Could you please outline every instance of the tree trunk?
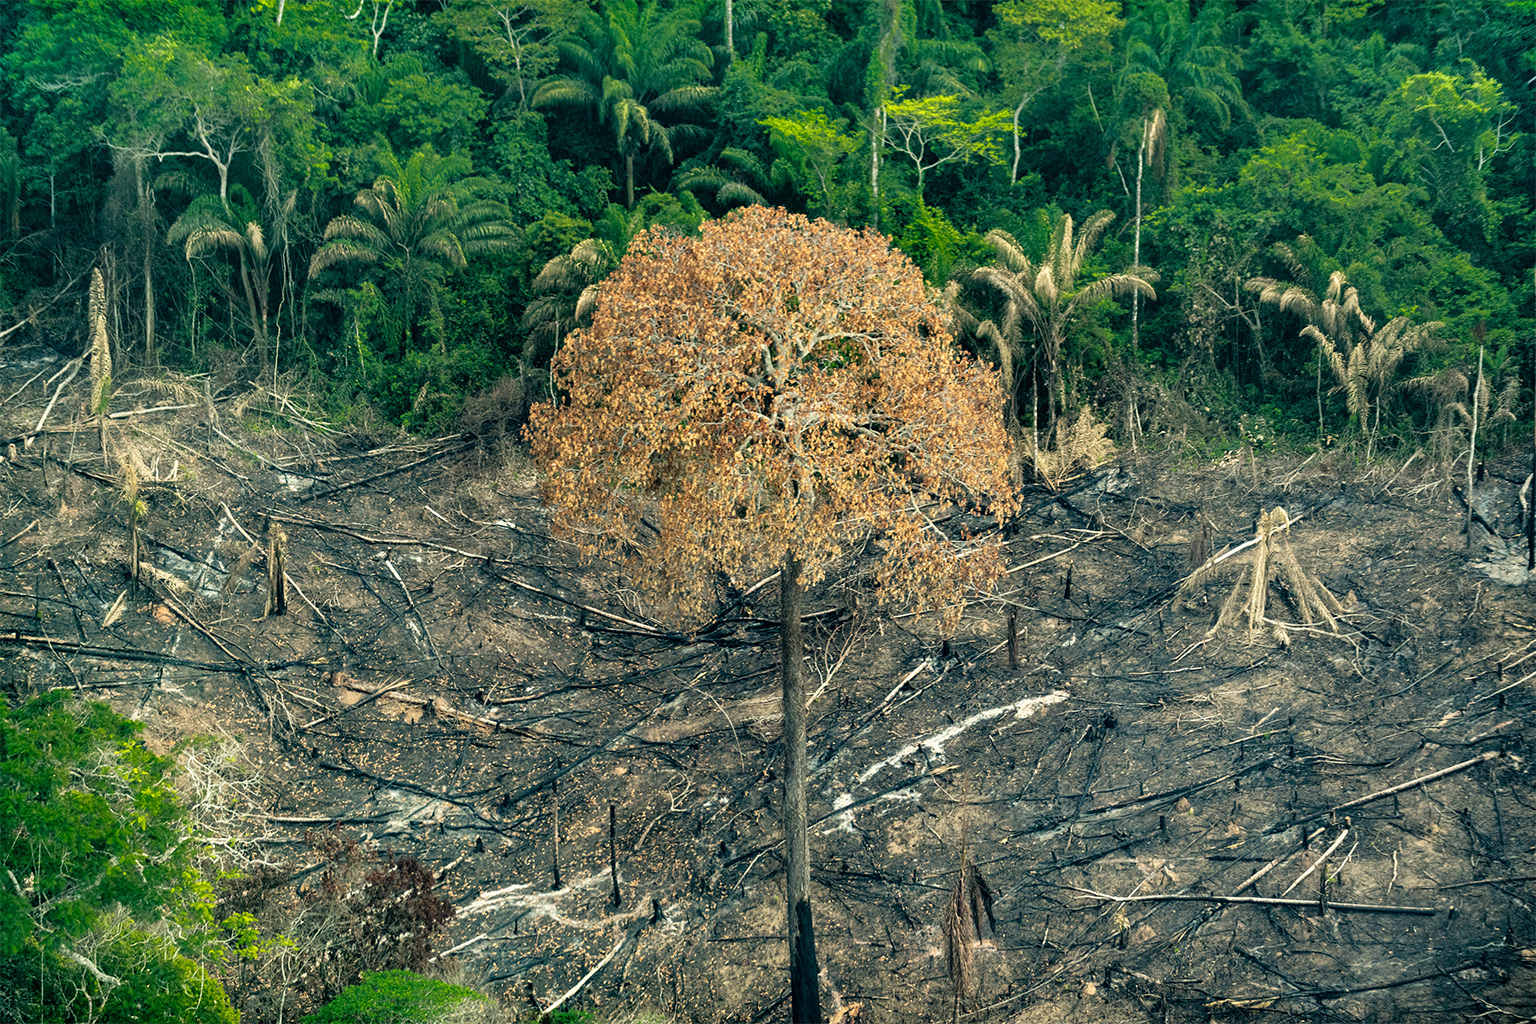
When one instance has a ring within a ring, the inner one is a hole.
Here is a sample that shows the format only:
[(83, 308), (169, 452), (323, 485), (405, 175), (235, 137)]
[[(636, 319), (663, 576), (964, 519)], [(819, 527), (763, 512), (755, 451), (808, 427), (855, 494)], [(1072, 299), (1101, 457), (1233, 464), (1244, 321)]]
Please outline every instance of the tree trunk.
[(635, 204), (634, 181), (634, 155), (626, 154), (625, 159), (626, 181), (626, 208), (632, 210)]
[(138, 215), (142, 246), (142, 265), (144, 320), (145, 361), (147, 366), (153, 367), (158, 365), (156, 344), (155, 299), (153, 276), (153, 260), (155, 224), (153, 187), (147, 182), (143, 158), (135, 158), (135, 175), (139, 206)]
[(252, 323), (253, 335), (258, 351), (260, 374), (261, 379), (265, 379), (270, 368), (265, 316), (258, 307), (249, 267), (244, 253), (241, 252), (239, 262), (240, 276)]
[(807, 750), (806, 692), (802, 673), (803, 643), (801, 618), (804, 593), (798, 579), (800, 563), (793, 553), (786, 553), (781, 566), (781, 626), (780, 649), (783, 692), (785, 765), (783, 813), (787, 859), (787, 896), (792, 1024), (822, 1024), (818, 982), (819, 974), (809, 893), (808, 815), (806, 802)]
[(154, 367), (158, 365), (158, 359), (155, 335), (156, 328), (155, 317), (155, 302), (153, 282), (152, 249), (150, 241), (146, 238), (144, 248), (143, 271), (143, 279), (146, 361), (149, 366)]
[(1012, 120), (1013, 136), (1013, 158), (1010, 176), (1010, 184), (1016, 184), (1018, 179), (1018, 171), (1021, 160), (1021, 149), (1019, 127), (1023, 110), (1029, 99), (1027, 91), (1014, 111)]
[(870, 181), (872, 194), (875, 200), (875, 218), (878, 223), (879, 211), (879, 186), (878, 182), (880, 149), (883, 144), (884, 107), (876, 107), (872, 115), (871, 128), (871, 154)]
[[(1145, 153), (1147, 141), (1147, 130), (1144, 123), (1141, 145), (1138, 151), (1138, 162), (1135, 198), (1135, 223), (1133, 257), (1133, 265), (1139, 269), (1141, 265), (1140, 250), (1142, 219), (1142, 191), (1145, 166)], [(1133, 356), (1139, 352), (1139, 317), (1140, 295), (1139, 291), (1133, 293), (1132, 328), (1131, 348)]]
[(725, 0), (724, 13), (724, 38), (726, 54), (726, 62), (727, 68), (734, 61), (735, 53), (734, 49), (733, 34), (734, 9), (733, 0)]
[(1525, 527), (1528, 555), (1527, 565), (1528, 571), (1536, 571), (1536, 447), (1533, 447), (1531, 472), (1532, 476), (1532, 492), (1531, 503), (1527, 511), (1527, 517)]
[(1471, 398), (1472, 415), (1467, 470), (1467, 481), (1465, 498), (1467, 506), (1466, 524), (1466, 548), (1469, 552), (1472, 548), (1474, 519), (1473, 492), (1475, 480), (1476, 446), (1477, 440), (1480, 398), (1483, 385), (1483, 366), (1484, 350), (1480, 345), (1478, 372)]

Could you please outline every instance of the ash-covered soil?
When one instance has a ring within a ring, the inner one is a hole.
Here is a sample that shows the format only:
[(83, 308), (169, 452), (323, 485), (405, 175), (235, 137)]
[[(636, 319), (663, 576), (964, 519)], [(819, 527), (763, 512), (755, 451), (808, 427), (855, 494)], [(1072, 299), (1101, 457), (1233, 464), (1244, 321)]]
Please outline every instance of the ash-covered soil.
[[(998, 594), (973, 603), (951, 644), (900, 608), (872, 606), (852, 561), (809, 598), (814, 898), (826, 1004), (848, 1021), (946, 1020), (953, 1009), (942, 925), (962, 845), (994, 891), (996, 924), (974, 951), (977, 995), (959, 1008), (963, 1021), (1524, 1020), (1536, 1013), (1536, 833), (1527, 760), (1536, 670), (1536, 624), (1518, 523), (1521, 470), (1510, 457), (1475, 492), (1483, 519), (1468, 553), (1457, 498), (1415, 464), (1363, 470), (1329, 451), (1312, 457), (1219, 463), (1131, 454), (1052, 493), (1032, 488), (1007, 548), (1012, 573)], [(440, 942), (473, 978), (543, 1008), (586, 979), (566, 1006), (622, 1016), (644, 1009), (698, 1022), (787, 1020), (774, 587), (725, 593), (720, 620), (696, 635), (672, 633), (615, 571), (579, 564), (570, 545), (550, 539), (531, 469), (512, 444), (460, 438), (366, 444), (337, 435), (272, 393), (135, 379), (118, 387), (104, 459), (94, 424), (79, 418), (85, 384), (69, 383), (37, 433), (65, 361), (46, 349), (0, 351), (0, 437), (17, 439), (0, 475), (0, 676), (11, 695), (64, 685), (140, 718), (159, 746), (195, 733), (238, 738), (260, 777), (260, 806), (232, 821), (298, 880), (317, 829), (364, 840), (431, 866), (458, 913)], [(1303, 601), (1281, 574), (1267, 592), (1269, 625), (1209, 632), (1245, 561), (1178, 596), (1191, 561), (1252, 539), (1259, 515), (1280, 505), (1292, 518), (1287, 551), (1345, 607), (1338, 630), (1296, 624)], [(124, 460), (139, 476), (144, 570), (131, 583)], [(286, 534), (287, 614), (266, 616), (269, 541)], [(1008, 666), (1007, 608), (1019, 616), (1019, 666)], [(608, 864), (612, 807), (620, 905)]]

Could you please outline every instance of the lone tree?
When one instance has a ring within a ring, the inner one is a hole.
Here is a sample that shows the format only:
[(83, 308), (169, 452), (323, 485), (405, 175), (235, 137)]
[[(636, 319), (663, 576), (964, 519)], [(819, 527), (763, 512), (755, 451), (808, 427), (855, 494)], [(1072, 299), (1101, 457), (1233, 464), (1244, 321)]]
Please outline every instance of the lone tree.
[(877, 233), (853, 231), (778, 210), (755, 207), (705, 225), (696, 239), (653, 229), (635, 239), (617, 271), (601, 285), (591, 326), (572, 334), (552, 366), (564, 400), (537, 409), (528, 427), (555, 523), (589, 556), (620, 556), (637, 584), (664, 598), (680, 619), (697, 621), (711, 611), (718, 574), (741, 583), (780, 570), (781, 656), (785, 730), (784, 800), (792, 1021), (821, 1021), (810, 901), (806, 797), (806, 720), (801, 612), (805, 588), (821, 580), (838, 557), (871, 542), (881, 600), (913, 600), (920, 609), (942, 609), (952, 629), (968, 587), (988, 587), (1003, 571), (997, 548), (953, 540), (938, 529), (929, 514), (936, 504), (1013, 511), (1001, 410), (1003, 396), (995, 372), (959, 355), (917, 268)]

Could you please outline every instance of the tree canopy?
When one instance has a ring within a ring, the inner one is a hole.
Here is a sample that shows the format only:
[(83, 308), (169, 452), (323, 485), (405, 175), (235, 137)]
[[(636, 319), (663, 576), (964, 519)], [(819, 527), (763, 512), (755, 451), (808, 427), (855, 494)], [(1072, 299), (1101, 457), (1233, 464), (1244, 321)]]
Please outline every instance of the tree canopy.
[(708, 615), (717, 573), (743, 585), (776, 568), (788, 551), (800, 559), (804, 581), (815, 582), (855, 542), (878, 537), (881, 587), (931, 606), (952, 606), (997, 570), (995, 556), (983, 549), (964, 559), (937, 537), (913, 500), (974, 504), (1006, 499), (1010, 486), (996, 372), (954, 353), (943, 316), (915, 266), (879, 236), (755, 206), (704, 227), (698, 239), (652, 230), (631, 243), (629, 255), (599, 290), (591, 326), (570, 335), (553, 365), (563, 402), (538, 410), (529, 430), (558, 522), (589, 553), (629, 555), (629, 568), (648, 589), (671, 598), (682, 616)]
[(197, 866), (204, 849), (172, 784), (174, 761), (152, 754), (136, 739), (141, 727), (99, 703), (77, 703), (67, 693), (55, 692), (8, 708), (0, 703), (0, 833), (7, 837), (0, 854), (0, 1014), (5, 1019), (53, 1022), (87, 1019), (104, 1005), (118, 1019), (142, 1019), (147, 1009), (165, 1011), (165, 1018), (191, 1013), (207, 989), (205, 1010), (185, 1018), (198, 1024), (226, 1024), (237, 1019), (221, 989), (198, 961), (218, 957), (212, 891)]
[[(1480, 323), (1503, 386), (1531, 379), (1536, 212), (1531, 105), (1536, 102), (1536, 29), (1527, 0), (1289, 3), (1162, 0), (1008, 0), (998, 3), (634, 0), (454, 0), (450, 2), (17, 0), (0, 19), (0, 332), (41, 310), (35, 330), (59, 338), (70, 330), (53, 292), (103, 267), (118, 365), (296, 374), (337, 404), (427, 429), (448, 429), (463, 398), (507, 375), (537, 376), (524, 391), (547, 394), (551, 340), (570, 319), (539, 271), (588, 240), (598, 246), (605, 209), (674, 201), (716, 218), (741, 205), (777, 205), (894, 238), (936, 287), (959, 284), (992, 260), (989, 232), (1013, 236), (1021, 258), (1044, 259), (1052, 223), (1114, 213), (1083, 279), (1138, 265), (1160, 274), (1158, 303), (1125, 292), (1083, 310), (1060, 339), (1029, 335), (1005, 352), (1022, 366), (1055, 364), (1071, 412), (1157, 377), (1160, 394), (1201, 407), (1212, 431), (1232, 430), (1261, 404), (1280, 435), (1309, 436), (1317, 429), (1316, 380), (1326, 359), (1289, 318), (1260, 316), (1244, 280), (1289, 275), (1281, 248), (1309, 238), (1320, 277), (1345, 271), (1374, 322), (1444, 323), (1443, 344), (1405, 351), (1401, 373), (1472, 372)], [(356, 204), (361, 195), (408, 213), (404, 171), (437, 160), (480, 183), (457, 204), (498, 203), (508, 231), (480, 246), (467, 219), (444, 236), (380, 242), (390, 226)], [(1392, 390), (1375, 443), (1341, 391), (1322, 402), (1324, 435), (1351, 435), (1380, 450), (1423, 444), (1440, 416), (1429, 394)], [(1006, 349), (975, 331), (1004, 318), (997, 300), (962, 287), (961, 346), (999, 363)], [(617, 264), (585, 262), (598, 279)]]

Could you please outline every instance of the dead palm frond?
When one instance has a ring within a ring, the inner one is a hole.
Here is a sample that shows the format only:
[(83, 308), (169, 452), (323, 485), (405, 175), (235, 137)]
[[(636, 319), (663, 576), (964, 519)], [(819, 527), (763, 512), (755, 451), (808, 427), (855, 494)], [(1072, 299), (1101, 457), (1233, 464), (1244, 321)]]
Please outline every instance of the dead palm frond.
[(1209, 558), (1182, 583), (1175, 598), (1175, 604), (1185, 603), (1195, 589), (1211, 579), (1239, 570), (1242, 575), (1223, 603), (1216, 622), (1207, 635), (1212, 635), (1243, 618), (1250, 637), (1270, 624), (1283, 636), (1285, 624), (1267, 616), (1270, 585), (1277, 580), (1282, 584), (1303, 624), (1310, 626), (1325, 626), (1330, 632), (1339, 632), (1338, 616), (1345, 612), (1343, 606), (1321, 581), (1303, 569), (1287, 541), (1293, 521), (1282, 507), (1261, 514), (1254, 538), (1245, 544)]
[(141, 481), (146, 477), (152, 478), (139, 452), (131, 443), (126, 443), (118, 456), (122, 472), (123, 497), (128, 510), (129, 540), (128, 574), (131, 579), (138, 580), (141, 574), (140, 556), (142, 544), (140, 536), (142, 520), (147, 513), (147, 506), (140, 497)]
[(1338, 384), (1335, 390), (1344, 390), (1349, 411), (1355, 415), (1367, 437), (1367, 462), (1371, 457), (1381, 418), (1381, 407), (1393, 386), (1392, 381), (1404, 356), (1432, 341), (1436, 332), (1445, 325), (1439, 321), (1411, 326), (1407, 317), (1400, 316), (1371, 331), (1346, 354), (1340, 351), (1311, 324), (1302, 330), (1302, 336), (1314, 339), (1327, 358)]
[(974, 950), (981, 937), (981, 923), (984, 916), (989, 928), (995, 932), (996, 924), (993, 908), (996, 896), (989, 883), (972, 862), (966, 840), (962, 832), (959, 869), (948, 903), (944, 928), (946, 962), (954, 993), (952, 1019), (957, 1019), (961, 1003), (974, 998), (977, 985), (974, 960)]
[[(1349, 364), (1360, 344), (1376, 334), (1376, 322), (1362, 311), (1357, 288), (1348, 284), (1343, 271), (1333, 271), (1321, 297), (1305, 286), (1268, 277), (1253, 277), (1244, 284), (1247, 290), (1257, 293), (1261, 302), (1277, 306), (1281, 311), (1294, 314), (1306, 323), (1299, 334), (1317, 344), (1320, 356), (1317, 375), (1317, 394), (1320, 435), (1323, 429), (1322, 366), (1326, 363), (1332, 368), (1339, 388), (1351, 393), (1351, 412), (1370, 408), (1367, 367), (1373, 356), (1368, 352), (1358, 358), (1356, 374), (1352, 377)], [(1386, 367), (1392, 347), (1384, 335), (1379, 351), (1374, 356), (1379, 370), (1385, 368), (1389, 378), (1401, 359), (1401, 353)], [(1298, 251), (1278, 244), (1274, 249), (1293, 270), (1304, 269)], [(1397, 318), (1404, 322), (1393, 328), (1394, 338), (1401, 341), (1396, 347), (1402, 350), (1408, 340), (1402, 336), (1407, 324), (1406, 318)], [(1368, 434), (1368, 458), (1374, 439), (1371, 424), (1362, 416), (1360, 429)], [(1426, 332), (1438, 325), (1425, 325), (1422, 331)], [(1311, 242), (1303, 235), (1300, 242)]]
[(1107, 436), (1108, 426), (1096, 418), (1091, 408), (1085, 406), (1075, 419), (1065, 415), (1057, 421), (1054, 448), (1042, 449), (1025, 439), (1026, 455), (1033, 465), (1037, 475), (1051, 490), (1059, 490), (1062, 484), (1075, 472), (1093, 469), (1107, 461), (1115, 454), (1116, 446)]
[(1473, 382), (1466, 372), (1454, 367), (1448, 367), (1432, 373), (1412, 378), (1402, 384), (1402, 389), (1419, 392), (1434, 413), (1435, 421), (1430, 430), (1427, 452), (1431, 465), (1446, 475), (1443, 483), (1449, 483), (1451, 468), (1467, 453), (1473, 423), (1495, 424), (1514, 421), (1519, 389), (1519, 378), (1512, 378), (1498, 389), (1497, 402), (1488, 380), (1484, 379), (1473, 396)]

